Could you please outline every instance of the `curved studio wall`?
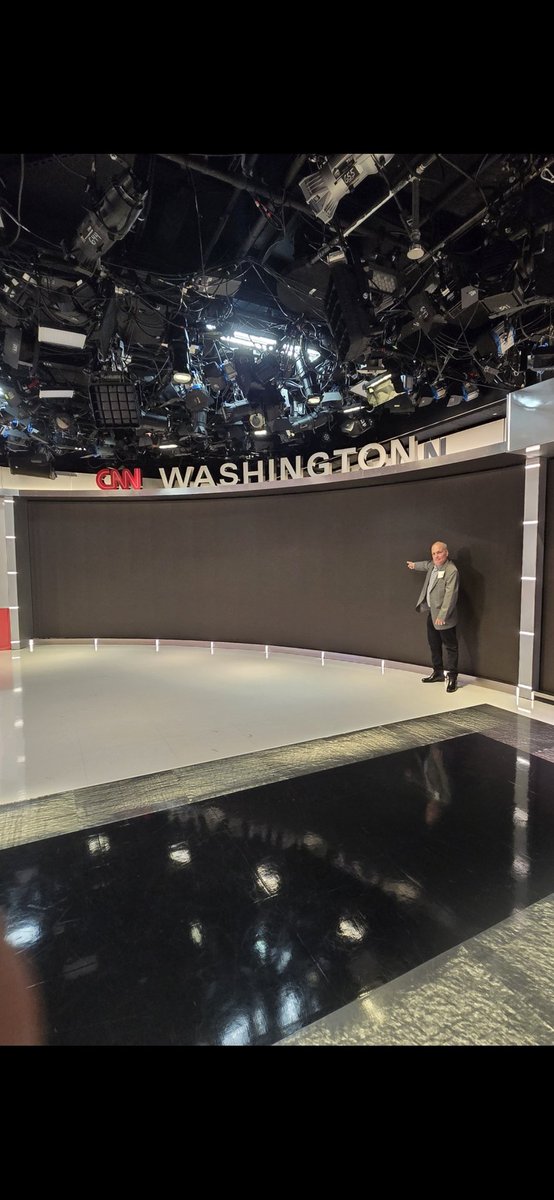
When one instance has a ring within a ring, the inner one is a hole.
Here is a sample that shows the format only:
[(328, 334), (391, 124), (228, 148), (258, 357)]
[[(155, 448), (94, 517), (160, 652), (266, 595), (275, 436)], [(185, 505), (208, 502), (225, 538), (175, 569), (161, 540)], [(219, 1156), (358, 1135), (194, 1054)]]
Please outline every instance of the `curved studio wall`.
[(322, 486), (283, 492), (256, 491), (161, 498), (30, 498), (16, 501), (16, 526), (20, 547), (28, 540), (30, 604), (25, 624), (31, 637), (42, 638), (105, 637), (210, 640), (294, 646), (421, 663), (429, 662), (424, 619), (413, 608), (424, 576), (406, 570), (406, 560), (427, 558), (431, 540), (445, 539), (463, 577), (459, 628), (462, 671), (508, 683), (517, 683), (524, 467), (517, 464), (452, 474), (381, 478), (366, 486)]

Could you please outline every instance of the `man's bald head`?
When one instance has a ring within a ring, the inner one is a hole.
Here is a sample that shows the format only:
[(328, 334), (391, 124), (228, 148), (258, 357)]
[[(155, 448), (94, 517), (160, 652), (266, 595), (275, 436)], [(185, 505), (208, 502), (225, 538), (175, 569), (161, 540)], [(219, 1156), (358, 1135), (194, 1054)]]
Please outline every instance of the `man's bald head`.
[(442, 566), (448, 558), (448, 548), (446, 543), (442, 541), (435, 541), (431, 547), (431, 553), (433, 562), (435, 566)]

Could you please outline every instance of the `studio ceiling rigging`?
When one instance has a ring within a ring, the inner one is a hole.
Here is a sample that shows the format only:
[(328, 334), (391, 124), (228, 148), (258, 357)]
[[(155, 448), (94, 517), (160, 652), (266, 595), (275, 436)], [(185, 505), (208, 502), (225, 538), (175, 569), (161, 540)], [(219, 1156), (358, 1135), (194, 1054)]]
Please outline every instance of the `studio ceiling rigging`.
[(387, 439), (441, 423), (485, 420), (499, 413), (505, 393), (549, 375), (554, 368), (551, 304), (554, 291), (554, 154), (455, 154), (0, 154), (0, 462), (18, 472), (96, 471), (107, 462), (154, 472), (170, 460), (184, 464), (305, 453)]

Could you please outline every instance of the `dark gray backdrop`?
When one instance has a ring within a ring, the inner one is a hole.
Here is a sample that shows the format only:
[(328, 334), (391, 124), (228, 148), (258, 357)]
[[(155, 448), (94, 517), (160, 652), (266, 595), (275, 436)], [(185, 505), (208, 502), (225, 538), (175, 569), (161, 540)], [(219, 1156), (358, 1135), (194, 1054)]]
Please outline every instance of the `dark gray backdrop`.
[(463, 588), (460, 609), (460, 670), (506, 682), (517, 682), (524, 471), (519, 465), (448, 476), (400, 480), (398, 476), (371, 486), (333, 487), (274, 494), (255, 493), (175, 499), (33, 499), (17, 501), (18, 538), (22, 547), (28, 533), (31, 602), (26, 625), (30, 637), (152, 637), (262, 643), (339, 651), (420, 663), (429, 662), (424, 619), (413, 609), (424, 576), (406, 570), (406, 560), (427, 558), (431, 540), (445, 539), (461, 572)]

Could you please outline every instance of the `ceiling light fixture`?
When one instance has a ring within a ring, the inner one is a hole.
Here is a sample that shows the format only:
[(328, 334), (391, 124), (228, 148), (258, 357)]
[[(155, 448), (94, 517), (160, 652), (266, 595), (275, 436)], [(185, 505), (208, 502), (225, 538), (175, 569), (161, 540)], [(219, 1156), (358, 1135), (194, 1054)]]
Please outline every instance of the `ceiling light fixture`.
[(63, 346), (67, 348), (82, 349), (85, 347), (86, 339), (86, 334), (81, 334), (74, 331), (58, 328), (38, 325), (38, 341), (50, 344)]
[(185, 321), (181, 318), (175, 322), (170, 344), (173, 369), (172, 379), (173, 383), (188, 385), (192, 382), (193, 377), (190, 360), (190, 349), (188, 332)]
[(393, 154), (336, 154), (328, 157), (319, 171), (304, 178), (299, 185), (307, 203), (314, 213), (326, 225), (332, 220), (339, 202), (349, 191), (353, 191), (368, 175), (375, 174), (392, 159)]
[(419, 226), (420, 221), (419, 202), (419, 178), (414, 177), (412, 181), (412, 211), (410, 223), (410, 246), (407, 252), (407, 257), (413, 261), (417, 261), (424, 257), (426, 252), (421, 242), (421, 236)]
[(74, 389), (39, 389), (39, 399), (64, 399), (71, 400), (74, 395)]

